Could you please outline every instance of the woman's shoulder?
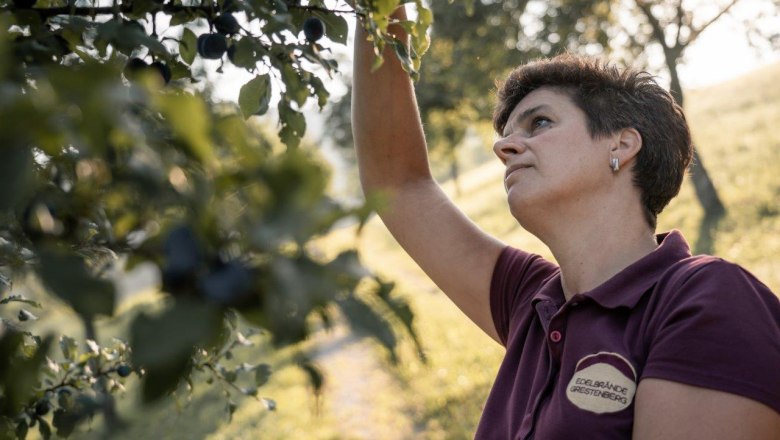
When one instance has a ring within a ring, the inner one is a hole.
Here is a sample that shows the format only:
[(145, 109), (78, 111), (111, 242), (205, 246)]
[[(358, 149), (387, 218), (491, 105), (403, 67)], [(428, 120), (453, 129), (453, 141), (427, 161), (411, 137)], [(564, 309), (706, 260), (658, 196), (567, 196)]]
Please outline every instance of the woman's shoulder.
[(754, 292), (762, 297), (766, 297), (778, 302), (777, 296), (760, 280), (747, 269), (738, 264), (716, 256), (708, 255), (696, 255), (685, 258), (670, 266), (661, 277), (658, 284), (658, 288), (673, 293), (690, 295), (694, 294), (707, 295), (727, 295), (738, 294), (742, 292)]
[(642, 376), (668, 380), (694, 386), (713, 389), (750, 398), (780, 411), (780, 378), (777, 374), (777, 366), (780, 362), (780, 300), (768, 287), (740, 265), (716, 257), (703, 255), (686, 258), (669, 267), (651, 293), (643, 314), (643, 327), (647, 350)]
[(767, 334), (775, 335), (780, 339), (780, 299), (762, 282), (746, 269), (739, 265), (721, 258), (707, 255), (700, 255), (686, 258), (669, 267), (661, 277), (649, 294), (645, 314), (645, 319), (651, 332), (674, 326), (681, 326), (684, 321), (692, 325), (687, 331), (698, 332), (708, 328), (717, 329), (715, 333), (720, 333), (723, 329), (743, 327), (747, 324), (755, 328), (763, 328)]

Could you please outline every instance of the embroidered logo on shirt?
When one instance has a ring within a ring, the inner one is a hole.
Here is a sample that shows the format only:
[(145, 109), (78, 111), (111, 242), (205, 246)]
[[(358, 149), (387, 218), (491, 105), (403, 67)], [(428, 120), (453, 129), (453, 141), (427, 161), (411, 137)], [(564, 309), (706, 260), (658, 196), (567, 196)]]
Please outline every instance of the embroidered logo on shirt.
[(630, 362), (618, 353), (601, 352), (583, 357), (576, 365), (574, 374), (567, 386), (567, 397), (571, 403), (581, 409), (599, 414), (616, 412), (627, 408), (632, 402), (636, 389), (636, 373)]

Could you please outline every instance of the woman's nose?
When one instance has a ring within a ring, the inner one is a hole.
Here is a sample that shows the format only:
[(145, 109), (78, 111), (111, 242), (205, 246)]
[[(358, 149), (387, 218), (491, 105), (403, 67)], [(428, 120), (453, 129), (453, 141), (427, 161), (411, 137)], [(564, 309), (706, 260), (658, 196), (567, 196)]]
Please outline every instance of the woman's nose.
[(524, 145), (516, 139), (505, 138), (499, 140), (494, 143), (493, 150), (497, 157), (505, 164), (510, 156), (520, 154), (526, 149)]

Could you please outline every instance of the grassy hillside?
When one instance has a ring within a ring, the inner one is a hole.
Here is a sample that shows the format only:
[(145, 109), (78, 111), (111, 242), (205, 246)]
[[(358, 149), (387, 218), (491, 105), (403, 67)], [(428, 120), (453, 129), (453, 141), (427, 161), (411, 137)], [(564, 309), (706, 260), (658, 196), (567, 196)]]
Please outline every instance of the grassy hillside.
[[(780, 132), (777, 127), (780, 122), (780, 85), (777, 80), (780, 74), (780, 64), (775, 64), (721, 85), (691, 92), (687, 97), (687, 111), (695, 142), (728, 210), (728, 216), (716, 232), (713, 253), (743, 265), (765, 282), (776, 294), (780, 294)], [(681, 225), (691, 241), (696, 239), (696, 225), (702, 213), (695, 204), (691, 187), (686, 185), (685, 191), (673, 204), (662, 219), (663, 226)]]
[[(398, 282), (397, 293), (410, 299), (417, 315), (417, 326), (429, 362), (423, 363), (404, 346), (399, 367), (389, 366), (378, 348), (337, 328), (333, 333), (319, 335), (303, 350), (319, 345), (312, 353), (328, 374), (325, 394), (318, 400), (313, 397), (302, 372), (286, 365), (291, 352), (271, 353), (260, 350), (239, 356), (267, 359), (274, 365), (275, 374), (260, 394), (278, 400), (278, 411), (270, 412), (251, 398), (240, 401), (232, 423), (227, 422), (219, 389), (197, 382), (191, 402), (179, 410), (170, 402), (142, 412), (133, 412), (133, 383), (120, 405), (135, 423), (130, 430), (111, 438), (226, 439), (334, 439), (471, 438), (504, 350), (474, 327), (402, 253), (379, 221), (373, 220), (365, 229), (359, 241), (365, 263)], [(729, 212), (716, 232), (712, 245), (716, 254), (743, 265), (767, 283), (773, 291), (780, 292), (780, 130), (775, 129), (780, 120), (780, 64), (720, 85), (687, 94), (687, 113), (693, 130), (695, 142)], [(510, 244), (549, 256), (549, 252), (534, 238), (519, 228), (508, 211), (501, 181), (502, 167), (495, 161), (467, 173), (461, 182), (462, 196), (455, 201), (478, 225)], [(687, 181), (680, 195), (660, 217), (659, 230), (679, 228), (693, 245), (697, 241), (701, 210)], [(352, 230), (339, 230), (319, 244), (332, 253), (340, 246), (356, 240)], [(84, 438), (98, 438), (97, 432), (80, 434)], [(111, 328), (121, 327), (127, 318), (118, 319)]]

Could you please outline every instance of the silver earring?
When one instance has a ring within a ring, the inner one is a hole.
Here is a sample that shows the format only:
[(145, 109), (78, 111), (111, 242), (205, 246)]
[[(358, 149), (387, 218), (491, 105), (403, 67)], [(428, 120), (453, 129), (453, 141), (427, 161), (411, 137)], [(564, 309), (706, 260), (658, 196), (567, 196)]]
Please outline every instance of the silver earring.
[(619, 161), (619, 159), (615, 157), (612, 157), (610, 161), (610, 166), (613, 172), (617, 172), (620, 168)]

